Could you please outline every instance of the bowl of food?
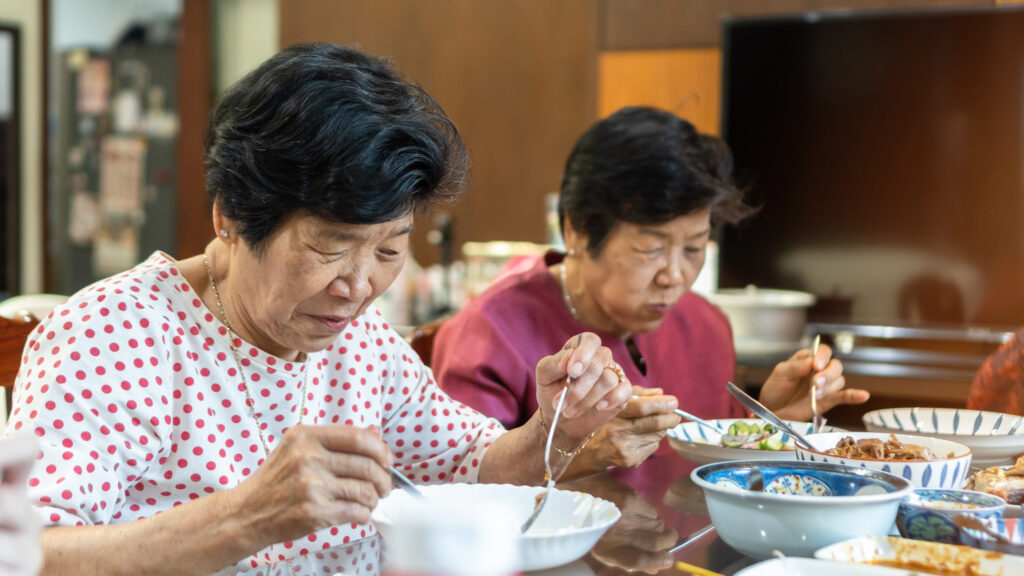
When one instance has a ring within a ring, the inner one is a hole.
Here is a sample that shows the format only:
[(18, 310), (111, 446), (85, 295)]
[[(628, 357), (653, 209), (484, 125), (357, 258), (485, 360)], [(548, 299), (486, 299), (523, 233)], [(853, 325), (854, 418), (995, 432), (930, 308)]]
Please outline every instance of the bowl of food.
[[(619, 509), (611, 502), (585, 493), (554, 489), (548, 499), (544, 509), (526, 534), (519, 534), (519, 528), (533, 510), (544, 487), (518, 486), (503, 484), (457, 484), (417, 486), (431, 508), (444, 513), (433, 515), (436, 521), (444, 516), (454, 516), (459, 510), (470, 510), (473, 517), (485, 517), (487, 521), (500, 521), (510, 525), (511, 537), (505, 541), (516, 549), (515, 563), (508, 572), (539, 570), (569, 563), (584, 556), (600, 538), (620, 517)], [(423, 503), (405, 490), (394, 490), (379, 502), (372, 514), (372, 521), (383, 538), (389, 542), (401, 537), (402, 527), (417, 523)]]
[(907, 479), (878, 470), (815, 462), (750, 460), (722, 462), (700, 466), (691, 473), (692, 480), (703, 490), (711, 519), (722, 540), (740, 552), (755, 558), (769, 558), (775, 549), (789, 556), (810, 556), (820, 547), (865, 534), (887, 534), (893, 525), (901, 499), (913, 490)]
[(981, 492), (956, 489), (916, 489), (900, 502), (896, 523), (900, 534), (905, 538), (954, 544), (960, 543), (958, 523), (963, 523), (964, 518), (971, 518), (994, 530), (1000, 530), (1006, 502), (1002, 498)]
[(1013, 466), (998, 466), (988, 467), (977, 471), (968, 478), (964, 488), (971, 490), (979, 491), (998, 496), (1007, 502), (1012, 507), (1007, 510), (1014, 510), (1012, 515), (1016, 517), (1021, 516), (1021, 506), (1024, 502), (1024, 456), (1021, 456)]
[(813, 447), (807, 448), (796, 445), (796, 460), (830, 463), (869, 468), (893, 473), (908, 480), (917, 488), (961, 488), (970, 468), (972, 454), (970, 448), (957, 442), (927, 437), (901, 434), (862, 432), (815, 433), (806, 437)]
[(960, 443), (971, 448), (973, 464), (978, 467), (1012, 465), (1018, 456), (1024, 454), (1024, 417), (996, 412), (951, 408), (927, 408), (915, 407), (876, 410), (866, 413), (862, 419), (868, 431), (917, 434)]
[[(683, 457), (697, 464), (734, 460), (764, 459), (769, 460), (795, 460), (794, 442), (791, 436), (760, 419), (720, 419), (707, 421), (721, 430), (719, 434), (694, 422), (684, 422), (669, 430), (667, 434), (670, 446)], [(813, 424), (808, 422), (786, 421), (788, 425), (798, 432), (806, 435), (813, 433)], [(730, 442), (730, 436), (746, 436), (750, 441), (740, 443)], [(825, 426), (822, 431), (839, 432), (841, 428)]]
[(964, 546), (922, 541), (888, 536), (862, 536), (825, 547), (815, 553), (816, 558), (825, 560), (866, 565), (894, 567), (906, 571), (907, 576), (919, 574), (951, 574), (985, 576), (1008, 576), (1012, 574), (1024, 574), (1024, 558), (1007, 554), (994, 553)]

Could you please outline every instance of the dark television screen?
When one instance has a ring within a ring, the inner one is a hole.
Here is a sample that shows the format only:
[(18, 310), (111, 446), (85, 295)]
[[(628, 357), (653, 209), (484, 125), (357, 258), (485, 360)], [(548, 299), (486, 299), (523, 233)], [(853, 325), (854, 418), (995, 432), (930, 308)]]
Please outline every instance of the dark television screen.
[(725, 230), (721, 238), (719, 282), (721, 287), (757, 286), (805, 290), (820, 297), (810, 319), (818, 321), (929, 327), (1010, 327), (1024, 324), (1024, 10), (875, 13), (727, 21), (724, 25), (723, 137), (733, 149), (737, 170), (763, 207), (760, 213), (737, 228)]

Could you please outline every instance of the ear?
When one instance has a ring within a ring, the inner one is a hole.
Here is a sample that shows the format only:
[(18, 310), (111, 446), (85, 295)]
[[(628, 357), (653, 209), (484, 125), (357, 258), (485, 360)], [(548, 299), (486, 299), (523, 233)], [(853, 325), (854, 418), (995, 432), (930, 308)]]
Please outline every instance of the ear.
[(233, 223), (226, 217), (222, 214), (219, 204), (219, 200), (215, 200), (212, 209), (212, 221), (215, 234), (219, 239), (229, 242), (234, 238), (237, 237), (235, 233)]
[(581, 234), (577, 233), (568, 217), (564, 217), (563, 228), (563, 237), (565, 244), (566, 252), (575, 255), (581, 255), (586, 251), (587, 238)]

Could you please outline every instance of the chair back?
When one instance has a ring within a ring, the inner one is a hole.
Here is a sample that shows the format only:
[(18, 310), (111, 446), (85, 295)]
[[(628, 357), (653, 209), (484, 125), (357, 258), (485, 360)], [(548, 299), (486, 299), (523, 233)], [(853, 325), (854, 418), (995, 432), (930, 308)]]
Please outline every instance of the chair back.
[(450, 316), (443, 316), (425, 324), (417, 327), (408, 338), (410, 344), (414, 351), (418, 354), (422, 361), (426, 366), (430, 367), (434, 340), (437, 332), (444, 323)]
[(0, 429), (5, 426), (14, 383), (20, 366), (24, 347), (30, 333), (39, 324), (39, 320), (30, 314), (14, 318), (7, 318), (0, 315)]

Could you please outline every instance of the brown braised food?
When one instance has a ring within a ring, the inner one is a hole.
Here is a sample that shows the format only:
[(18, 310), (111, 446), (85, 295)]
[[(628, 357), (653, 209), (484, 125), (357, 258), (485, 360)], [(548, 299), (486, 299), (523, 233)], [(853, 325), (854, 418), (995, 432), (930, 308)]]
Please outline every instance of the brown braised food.
[(1020, 456), (1013, 467), (989, 467), (974, 474), (967, 479), (966, 489), (984, 492), (1000, 496), (1009, 504), (1015, 505), (1024, 504), (1024, 456)]
[[(847, 458), (902, 461), (915, 460), (934, 460), (938, 457), (929, 449), (919, 445), (900, 442), (893, 434), (889, 439), (868, 438), (857, 440), (849, 436), (843, 437), (834, 448), (825, 452), (829, 454)], [(946, 457), (953, 457), (952, 452)]]

